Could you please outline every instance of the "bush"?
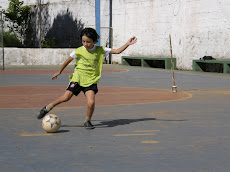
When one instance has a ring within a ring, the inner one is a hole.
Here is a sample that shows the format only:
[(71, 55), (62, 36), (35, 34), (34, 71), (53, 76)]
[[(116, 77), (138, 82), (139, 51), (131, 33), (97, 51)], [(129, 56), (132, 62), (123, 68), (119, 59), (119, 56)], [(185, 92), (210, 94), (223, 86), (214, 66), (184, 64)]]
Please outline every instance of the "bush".
[(47, 38), (43, 40), (42, 43), (42, 47), (45, 48), (55, 48), (56, 47), (55, 38)]
[(3, 39), (4, 47), (23, 47), (22, 43), (20, 42), (17, 36), (9, 31), (7, 32), (3, 32)]

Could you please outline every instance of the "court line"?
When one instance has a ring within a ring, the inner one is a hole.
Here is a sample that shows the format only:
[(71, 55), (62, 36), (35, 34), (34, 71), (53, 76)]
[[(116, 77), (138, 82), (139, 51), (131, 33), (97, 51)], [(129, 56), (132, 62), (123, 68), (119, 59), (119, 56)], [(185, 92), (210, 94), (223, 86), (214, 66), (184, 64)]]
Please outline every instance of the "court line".
[[(159, 103), (168, 102), (179, 101), (191, 98), (193, 97), (191, 93), (185, 92), (180, 92), (188, 95), (186, 96), (188, 97), (179, 98), (172, 100), (166, 100), (158, 101), (143, 103), (130, 103), (132, 104), (128, 103), (123, 104), (109, 105), (99, 105), (96, 107), (109, 107), (113, 106), (126, 105), (147, 104)], [(145, 88), (143, 89), (149, 90), (153, 89), (157, 91), (158, 90), (160, 90), (164, 91), (171, 92), (171, 91), (164, 89), (149, 88)], [(1, 109), (39, 109), (37, 108), (0, 108)], [(131, 88), (135, 89), (136, 88), (140, 88), (138, 87), (117, 87), (120, 88)], [(76, 107), (71, 107), (73, 106), (69, 107), (67, 106), (64, 108), (80, 108)], [(102, 87), (111, 87), (109, 86), (99, 86)], [(81, 106), (79, 107), (81, 108), (87, 106)], [(103, 94), (110, 94), (108, 93), (100, 93)], [(38, 95), (44, 95), (42, 94), (35, 94)], [(156, 92), (152, 93), (154, 94), (158, 93)], [(6, 86), (2, 86), (3, 87), (8, 87)], [(176, 93), (171, 93), (174, 94), (178, 94)], [(45, 86), (40, 86), (43, 87)], [(49, 86), (52, 87), (54, 86)], [(129, 92), (132, 93), (134, 92)], [(46, 85), (45, 87), (47, 87)], [(140, 93), (142, 93), (141, 91)], [(144, 93), (146, 93), (145, 91)], [(1, 89), (1, 86), (0, 87)]]
[[(135, 103), (129, 104), (131, 103), (124, 104), (108, 105), (97, 105), (97, 107), (110, 107), (119, 106), (132, 105), (136, 105), (151, 104), (159, 103), (170, 102), (181, 101), (187, 99), (189, 99), (193, 97), (191, 93), (183, 92), (189, 95), (188, 96), (188, 97), (177, 99), (171, 100), (159, 101), (155, 102), (141, 103)], [(83, 105), (85, 106), (76, 107), (72, 106), (60, 107), (55, 107), (55, 109), (60, 108), (65, 109), (80, 108), (87, 107), (87, 105)], [(38, 107), (36, 108), (0, 108), (1, 109), (41, 109)]]
[(161, 143), (158, 141), (151, 140), (147, 141), (141, 141), (141, 143), (149, 143), (147, 144), (152, 143)]
[(54, 134), (48, 133), (44, 134), (40, 133), (34, 134), (25, 133), (21, 133), (20, 136), (49, 136)]
[(145, 134), (117, 134), (112, 136), (139, 136), (152, 135), (157, 135), (154, 133), (149, 133)]
[(156, 132), (161, 130), (135, 130), (137, 131), (133, 131), (136, 132)]

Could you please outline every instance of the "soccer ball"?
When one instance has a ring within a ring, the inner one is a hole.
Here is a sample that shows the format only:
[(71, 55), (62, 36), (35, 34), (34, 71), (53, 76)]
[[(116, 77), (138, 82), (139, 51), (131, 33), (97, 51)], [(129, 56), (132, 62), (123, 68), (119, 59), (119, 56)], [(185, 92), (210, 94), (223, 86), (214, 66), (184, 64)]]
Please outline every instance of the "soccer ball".
[(45, 116), (42, 121), (42, 126), (44, 130), (48, 133), (50, 133), (57, 132), (61, 125), (61, 121), (59, 117), (57, 115), (53, 114), (49, 114)]

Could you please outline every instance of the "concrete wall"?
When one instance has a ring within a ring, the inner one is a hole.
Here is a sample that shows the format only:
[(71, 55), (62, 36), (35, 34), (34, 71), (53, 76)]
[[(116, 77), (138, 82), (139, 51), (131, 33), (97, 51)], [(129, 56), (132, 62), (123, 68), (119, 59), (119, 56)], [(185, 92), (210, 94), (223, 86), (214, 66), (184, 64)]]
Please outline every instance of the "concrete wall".
[[(42, 39), (46, 36), (50, 29), (54, 27), (54, 21), (58, 22), (57, 20), (57, 16), (65, 16), (66, 14), (70, 14), (73, 19), (78, 21), (85, 27), (90, 27), (95, 28), (96, 19), (95, 18), (95, 0), (42, 0)], [(109, 29), (105, 27), (109, 27), (109, 0), (101, 0), (101, 45), (105, 45), (106, 44), (106, 40), (109, 35), (108, 33)], [(66, 29), (73, 26), (67, 24), (70, 24), (68, 23), (63, 23), (63, 21), (59, 21), (61, 25), (65, 25), (66, 26), (62, 26), (63, 32), (68, 32), (71, 36), (76, 37), (80, 36), (77, 33), (70, 29)], [(25, 4), (32, 6), (32, 7), (38, 3), (34, 3), (34, 0), (28, 0), (23, 2), (25, 2)], [(37, 11), (37, 26), (39, 26), (39, 14)], [(37, 34), (37, 38), (41, 37), (40, 36), (39, 31)], [(66, 35), (62, 38), (65, 39)], [(59, 30), (57, 31), (61, 34)]]
[[(169, 34), (172, 36), (173, 56), (177, 58), (177, 66), (179, 69), (190, 70), (192, 69), (192, 59), (198, 59), (206, 55), (210, 55), (217, 59), (230, 59), (230, 1), (228, 0), (143, 0), (113, 0), (113, 48), (118, 48), (124, 44), (132, 36), (136, 35), (138, 39), (138, 43), (128, 48), (122, 55), (161, 57), (170, 57)], [(51, 26), (57, 14), (64, 13), (68, 9), (72, 13), (75, 18), (79, 19), (83, 22), (85, 27), (95, 27), (95, 0), (41, 0), (45, 5), (48, 1), (49, 3), (48, 11), (50, 16), (49, 21)], [(109, 0), (101, 0), (101, 27), (109, 27)], [(112, 55), (112, 61), (120, 63), (121, 61), (121, 55)], [(51, 51), (57, 52), (62, 50), (39, 50), (27, 50), (30, 51), (38, 51), (41, 57), (46, 57), (40, 52)], [(31, 5), (35, 2), (31, 0), (24, 0), (24, 2)], [(8, 57), (9, 54), (6, 49), (6, 58), (12, 59), (12, 57)], [(44, 60), (39, 64), (42, 64), (46, 61)], [(26, 51), (22, 50), (22, 55)], [(106, 36), (101, 35), (104, 39)], [(63, 54), (59, 52), (58, 54)]]
[[(123, 44), (126, 40), (133, 35), (138, 36), (138, 43), (124, 52), (125, 55), (144, 56), (166, 57), (170, 57), (169, 34), (172, 34), (173, 56), (177, 58), (177, 67), (181, 69), (190, 70), (192, 69), (192, 59), (198, 59), (206, 55), (210, 55), (218, 59), (230, 59), (230, 1), (226, 0), (148, 0), (144, 1), (134, 0), (115, 0), (113, 4), (113, 11), (114, 47), (118, 47)], [(113, 56), (113, 60), (120, 62), (120, 57), (119, 56)]]
[[(5, 65), (62, 65), (67, 58), (68, 58), (70, 54), (74, 49), (51, 49), (43, 48), (45, 49), (33, 48), (5, 48), (4, 53), (5, 51)], [(71, 62), (73, 64), (74, 62), (75, 61)]]

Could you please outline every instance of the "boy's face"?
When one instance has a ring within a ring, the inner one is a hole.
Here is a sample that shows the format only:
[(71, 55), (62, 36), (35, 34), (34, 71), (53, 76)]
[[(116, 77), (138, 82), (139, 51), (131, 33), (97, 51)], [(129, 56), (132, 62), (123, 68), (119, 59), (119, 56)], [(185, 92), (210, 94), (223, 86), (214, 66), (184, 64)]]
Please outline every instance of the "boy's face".
[(92, 42), (94, 41), (90, 38), (84, 35), (82, 37), (82, 42), (83, 46), (87, 49), (85, 50), (89, 50), (93, 48), (95, 43), (96, 42)]

